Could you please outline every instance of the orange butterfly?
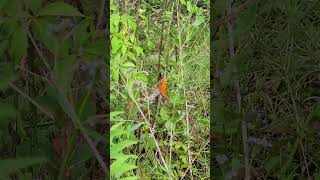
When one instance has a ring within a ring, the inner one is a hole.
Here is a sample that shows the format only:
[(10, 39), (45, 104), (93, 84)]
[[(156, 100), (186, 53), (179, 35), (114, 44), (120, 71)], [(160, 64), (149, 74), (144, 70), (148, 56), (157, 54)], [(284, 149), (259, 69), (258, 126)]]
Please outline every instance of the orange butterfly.
[(164, 99), (168, 99), (167, 90), (167, 78), (164, 78), (160, 80), (158, 88), (159, 88), (160, 93)]

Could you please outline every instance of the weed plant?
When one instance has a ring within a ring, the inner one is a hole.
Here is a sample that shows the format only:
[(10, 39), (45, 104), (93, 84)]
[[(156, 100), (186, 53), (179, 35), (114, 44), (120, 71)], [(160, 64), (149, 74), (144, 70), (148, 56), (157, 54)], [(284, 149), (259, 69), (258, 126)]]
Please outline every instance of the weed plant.
[[(139, 1), (111, 1), (111, 43), (112, 47), (111, 70), (111, 157), (111, 175), (113, 179), (123, 178), (150, 179), (209, 179), (209, 82), (209, 1), (150, 1), (143, 0)], [(156, 93), (157, 89), (157, 84), (163, 77), (168, 80), (167, 89), (169, 99), (164, 99), (161, 95), (151, 98), (151, 94)]]

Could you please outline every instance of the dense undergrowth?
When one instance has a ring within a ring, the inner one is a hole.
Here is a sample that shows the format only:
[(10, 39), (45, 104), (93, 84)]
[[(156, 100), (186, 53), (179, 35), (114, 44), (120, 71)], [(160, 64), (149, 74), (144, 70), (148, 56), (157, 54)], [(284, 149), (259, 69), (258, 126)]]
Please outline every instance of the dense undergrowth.
[[(320, 178), (319, 129), (320, 107), (320, 54), (319, 33), (320, 23), (319, 1), (304, 1), (294, 0), (272, 1), (257, 1), (242, 9), (235, 17), (231, 33), (227, 23), (223, 23), (217, 30), (213, 44), (215, 72), (214, 96), (214, 145), (213, 150), (215, 155), (212, 179), (236, 179), (245, 177), (245, 169), (249, 170), (252, 179), (316, 179)], [(215, 1), (215, 21), (224, 16), (228, 8), (228, 1)], [(246, 1), (234, 1), (231, 8), (235, 10)], [(240, 86), (239, 92), (235, 84), (238, 79)], [(246, 121), (246, 128), (242, 127), (242, 121)], [(235, 50), (235, 56), (231, 53), (233, 46)], [(241, 102), (240, 107), (237, 103), (240, 96)], [(247, 149), (243, 146), (243, 142), (245, 142)]]
[[(143, 1), (111, 1), (111, 16), (110, 21), (112, 53), (111, 58), (111, 130), (110, 134), (111, 144), (111, 179), (127, 178), (138, 179), (209, 179), (209, 67), (209, 1), (162, 1), (158, 0), (154, 1), (141, 0)], [(158, 92), (158, 83), (164, 77), (167, 81), (167, 98)]]
[(0, 179), (105, 179), (107, 171), (104, 161), (106, 156), (105, 145), (107, 140), (103, 137), (106, 131), (105, 127), (106, 117), (106, 59), (107, 55), (105, 26), (106, 22), (104, 5), (105, 1), (98, 1), (94, 2), (86, 0), (74, 1), (20, 0), (0, 0), (0, 129)]

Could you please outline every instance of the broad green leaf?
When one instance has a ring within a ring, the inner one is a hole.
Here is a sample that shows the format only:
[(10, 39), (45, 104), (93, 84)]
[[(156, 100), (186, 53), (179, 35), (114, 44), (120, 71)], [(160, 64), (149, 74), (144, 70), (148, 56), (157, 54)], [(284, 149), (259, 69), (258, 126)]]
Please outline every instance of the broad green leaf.
[(40, 12), (39, 15), (43, 15), (58, 16), (78, 16), (83, 17), (84, 15), (79, 12), (76, 8), (66, 3), (62, 2), (53, 2), (55, 3), (50, 3), (45, 6)]
[(26, 168), (32, 165), (44, 163), (46, 160), (47, 159), (38, 157), (32, 158), (26, 157), (24, 158), (8, 159), (4, 159), (0, 160), (0, 177), (6, 177), (12, 173), (13, 173), (19, 170), (20, 169)]
[(11, 38), (11, 48), (13, 52), (15, 62), (20, 63), (20, 59), (25, 55), (27, 54), (28, 43), (27, 32), (23, 27), (18, 27), (14, 33)]
[(122, 44), (121, 45), (121, 40), (120, 42), (116, 36), (114, 36), (111, 40), (111, 45), (112, 53), (114, 53), (121, 48)]
[(122, 55), (118, 54), (115, 57), (111, 58), (110, 68), (112, 69), (113, 81), (116, 82), (118, 81), (119, 77), (119, 70), (118, 63), (120, 62), (121, 58), (120, 56)]

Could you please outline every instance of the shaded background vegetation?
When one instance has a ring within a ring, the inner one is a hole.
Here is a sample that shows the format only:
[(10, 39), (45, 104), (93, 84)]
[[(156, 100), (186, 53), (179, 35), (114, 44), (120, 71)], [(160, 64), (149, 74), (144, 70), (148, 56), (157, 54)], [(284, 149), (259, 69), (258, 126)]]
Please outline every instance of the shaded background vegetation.
[(106, 109), (107, 102), (106, 97), (106, 26), (105, 9), (106, 1), (94, 1), (82, 0), (74, 1), (20, 0), (0, 0), (0, 7), (0, 123), (0, 177), (15, 179), (104, 179), (106, 175), (106, 166), (103, 162), (106, 155), (105, 147), (106, 143), (105, 133)]
[[(284, 179), (313, 178), (318, 179), (320, 175), (319, 136), (320, 100), (320, 61), (319, 40), (320, 16), (319, 11), (320, 5), (319, 1), (282, 0), (284, 1), (255, 1), (237, 13), (233, 21), (233, 32), (231, 36), (227, 23), (221, 24), (213, 42), (215, 65), (214, 104), (214, 145), (213, 149), (215, 158), (213, 164), (213, 179), (236, 179), (245, 177), (246, 165), (253, 179)], [(224, 16), (228, 8), (228, 1), (216, 1), (214, 7), (215, 21)], [(237, 0), (232, 2), (232, 10), (238, 10), (246, 1)], [(239, 80), (240, 88), (239, 93), (241, 99), (240, 112), (237, 100), (237, 89), (235, 85), (236, 80)], [(230, 47), (235, 47), (236, 55), (230, 58)], [(241, 127), (242, 121), (246, 122), (247, 136)], [(248, 149), (244, 151), (243, 138), (247, 138), (245, 142)], [(230, 46), (230, 38), (234, 40), (234, 44)], [(245, 165), (246, 155), (249, 163)]]

